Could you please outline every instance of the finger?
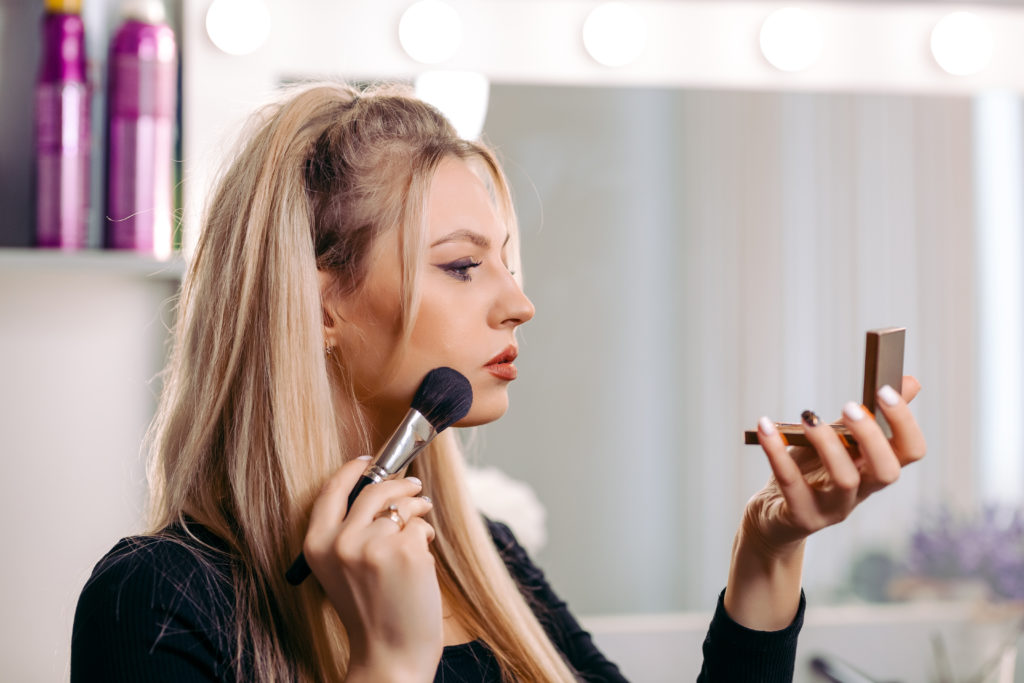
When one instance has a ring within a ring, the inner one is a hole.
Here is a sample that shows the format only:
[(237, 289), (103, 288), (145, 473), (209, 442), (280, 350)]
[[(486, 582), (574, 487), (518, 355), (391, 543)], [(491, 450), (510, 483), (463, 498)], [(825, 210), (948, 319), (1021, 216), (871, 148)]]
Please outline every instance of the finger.
[(386, 508), (382, 510), (375, 515), (371, 524), (371, 528), (375, 527), (386, 532), (397, 533), (405, 529), (407, 523), (405, 517), (400, 513), (397, 505), (393, 503)]
[(393, 525), (398, 527), (399, 532), (412, 520), (421, 517), (429, 512), (433, 506), (431, 498), (422, 496), (398, 498), (390, 500), (387, 506), (374, 515), (374, 522), (380, 519), (391, 521)]
[(406, 534), (421, 538), (426, 545), (433, 541), (436, 535), (433, 526), (421, 517), (415, 517), (408, 522), (405, 532)]
[(860, 483), (860, 474), (845, 444), (831, 426), (823, 422), (813, 411), (807, 410), (801, 415), (804, 431), (808, 440), (816, 451), (834, 487), (847, 492), (855, 492)]
[(325, 482), (312, 508), (308, 533), (318, 533), (322, 530), (336, 528), (341, 522), (345, 515), (347, 508), (347, 497), (364, 471), (371, 457), (367, 455), (356, 458), (344, 464)]
[(422, 483), (417, 477), (403, 477), (384, 481), (367, 486), (357, 497), (347, 515), (345, 521), (361, 526), (369, 525), (380, 511), (388, 507), (393, 501), (417, 495), (422, 489)]
[(428, 513), (433, 509), (433, 502), (428, 496), (416, 496), (415, 497), (407, 498), (393, 502), (398, 506), (400, 513), (404, 519), (408, 521), (416, 517), (422, 517)]
[(909, 403), (914, 399), (921, 389), (921, 385), (915, 377), (908, 375), (904, 375), (902, 378), (901, 392), (904, 400)]
[(854, 402), (848, 402), (843, 408), (842, 422), (856, 439), (868, 476), (882, 487), (872, 486), (873, 491), (897, 481), (900, 475), (901, 464), (897, 458), (889, 441), (877, 423), (862, 406)]
[(893, 389), (887, 385), (879, 389), (877, 402), (892, 430), (893, 436), (891, 440), (892, 447), (902, 466), (923, 458), (927, 449), (925, 438), (904, 397), (900, 395)]
[(804, 478), (800, 468), (790, 454), (787, 446), (772, 421), (766, 417), (761, 417), (758, 424), (758, 439), (767, 457), (774, 476), (787, 503), (793, 509), (810, 509), (814, 504), (813, 492)]

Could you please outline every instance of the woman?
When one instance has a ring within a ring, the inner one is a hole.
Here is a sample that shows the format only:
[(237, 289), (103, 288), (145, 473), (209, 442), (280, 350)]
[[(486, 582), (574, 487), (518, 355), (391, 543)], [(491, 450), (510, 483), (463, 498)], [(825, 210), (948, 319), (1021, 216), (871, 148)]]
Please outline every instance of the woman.
[[(516, 328), (533, 317), (533, 307), (520, 288), (516, 226), (504, 177), (488, 149), (461, 139), (435, 110), (396, 88), (384, 87), (361, 93), (342, 85), (301, 86), (260, 113), (214, 193), (181, 297), (174, 349), (152, 434), (151, 532), (119, 543), (97, 566), (78, 603), (72, 649), (72, 680), (176, 680), (521, 681), (622, 680), (621, 674), (595, 648), (505, 527), (482, 520), (464, 488), (460, 450), (452, 430), (442, 432), (402, 477), (368, 486), (347, 511), (347, 497), (365, 467), (360, 455), (375, 452), (405, 414), (418, 384), (432, 367), (453, 366), (473, 385), (473, 403), (460, 428), (496, 420), (507, 410), (507, 385), (515, 377)], [(790, 680), (803, 606), (800, 583), (803, 541), (812, 532), (844, 518), (863, 497), (895, 480), (902, 466), (924, 455), (924, 441), (902, 397), (889, 390), (880, 397), (895, 436), (890, 443), (857, 406), (848, 406), (843, 418), (862, 446), (856, 458), (809, 413), (806, 431), (817, 449), (790, 453), (769, 421), (762, 420), (759, 435), (776, 477), (749, 505), (737, 538), (728, 582), (705, 643), (704, 680)], [(285, 583), (285, 570), (302, 550), (316, 578), (297, 588)]]

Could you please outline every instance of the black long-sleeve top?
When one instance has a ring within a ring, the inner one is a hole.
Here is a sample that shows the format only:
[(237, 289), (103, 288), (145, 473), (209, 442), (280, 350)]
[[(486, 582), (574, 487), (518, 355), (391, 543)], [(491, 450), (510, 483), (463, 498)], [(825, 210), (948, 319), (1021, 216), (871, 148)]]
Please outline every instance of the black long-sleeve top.
[[(203, 554), (194, 552), (195, 541), (179, 529), (171, 529), (166, 536), (124, 538), (98, 563), (81, 594), (75, 615), (72, 639), (71, 682), (172, 681), (178, 683), (203, 683), (235, 680), (233, 661), (238, 654), (233, 629), (230, 567), (225, 559), (205, 559)], [(703, 646), (704, 664), (697, 680), (702, 683), (787, 682), (792, 680), (797, 639), (805, 606), (803, 596), (794, 622), (783, 631), (757, 632), (734, 623), (725, 612), (721, 595)], [(606, 659), (549, 584), (505, 524), (488, 522), (495, 545), (551, 640), (583, 681), (610, 683), (625, 681), (617, 666)], [(481, 640), (444, 648), (434, 683), (499, 683), (502, 677), (494, 655)], [(197, 534), (203, 542), (218, 548), (223, 543), (200, 527)]]

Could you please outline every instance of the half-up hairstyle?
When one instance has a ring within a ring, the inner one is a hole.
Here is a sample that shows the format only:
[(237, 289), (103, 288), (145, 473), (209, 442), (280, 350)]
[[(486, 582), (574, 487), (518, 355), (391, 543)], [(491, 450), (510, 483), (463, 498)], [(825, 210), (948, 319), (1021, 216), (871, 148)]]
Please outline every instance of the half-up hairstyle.
[[(380, 236), (396, 230), (401, 252), (401, 331), (407, 340), (417, 315), (419, 267), (426, 241), (426, 202), (433, 176), (444, 158), (466, 159), (486, 183), (510, 234), (509, 265), (519, 273), (517, 232), (507, 183), (492, 153), (481, 144), (462, 140), (440, 113), (395, 85), (360, 91), (337, 83), (294, 86), (252, 118), (238, 151), (225, 168), (209, 200), (197, 247), (182, 288), (173, 345), (160, 402), (150, 433), (150, 530), (159, 536), (171, 525), (201, 524), (223, 540), (234, 593), (233, 633), (236, 677), (269, 681), (335, 681), (345, 677), (349, 656), (346, 630), (315, 580), (296, 588), (285, 583), (284, 572), (301, 548), (312, 504), (326, 479), (346, 461), (371, 449), (369, 430), (345, 357), (324, 355), (325, 296), (357, 296), (371, 267), (371, 249)], [(440, 435), (412, 466), (436, 503), (429, 519), (438, 534), (431, 545), (443, 594), (461, 622), (494, 650), (507, 681), (570, 681), (575, 679), (512, 581), (465, 486), (462, 455), (452, 429)], [(318, 272), (330, 274), (328, 291), (322, 292)], [(218, 551), (204, 547), (200, 559)]]

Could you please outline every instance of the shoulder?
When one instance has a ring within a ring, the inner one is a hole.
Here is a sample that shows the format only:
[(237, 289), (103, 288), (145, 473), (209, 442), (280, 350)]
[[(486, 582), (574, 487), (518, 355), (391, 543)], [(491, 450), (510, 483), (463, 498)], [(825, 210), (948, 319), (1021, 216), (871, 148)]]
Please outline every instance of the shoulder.
[(72, 664), (73, 680), (76, 673), (107, 671), (110, 665), (102, 660), (113, 654), (125, 663), (138, 659), (132, 666), (158, 665), (166, 656), (187, 657), (194, 663), (206, 662), (208, 671), (224, 671), (232, 643), (233, 598), (230, 563), (222, 549), (181, 530), (173, 528), (154, 536), (139, 536), (122, 539), (98, 562), (80, 595), (75, 614), (72, 638)]
[[(230, 593), (230, 565), (222, 549), (210, 543), (207, 533), (197, 538), (179, 529), (173, 528), (157, 535), (129, 537), (118, 542), (96, 565), (82, 592), (82, 600), (115, 598), (118, 606), (123, 606), (124, 598), (143, 597), (146, 604), (168, 606), (181, 602), (187, 597), (203, 597), (220, 601), (226, 600)], [(129, 601), (126, 606), (130, 607), (134, 604)]]
[(570, 611), (567, 604), (553, 591), (541, 569), (536, 566), (507, 525), (484, 518), (498, 552), (534, 614), (554, 644), (559, 649), (583, 680), (606, 681), (625, 681), (616, 665), (608, 661), (595, 646), (589, 633), (582, 628)]
[(519, 546), (512, 531), (506, 524), (484, 517), (485, 523), (499, 551), (514, 545)]
[(505, 563), (509, 565), (528, 563), (532, 564), (526, 551), (519, 543), (509, 526), (501, 522), (485, 517), (484, 520), (495, 546)]
[(511, 529), (505, 524), (485, 517), (485, 522), (497, 550), (510, 573), (520, 586), (523, 591), (527, 593), (547, 589), (547, 583), (543, 572), (533, 561), (524, 547), (519, 543)]

